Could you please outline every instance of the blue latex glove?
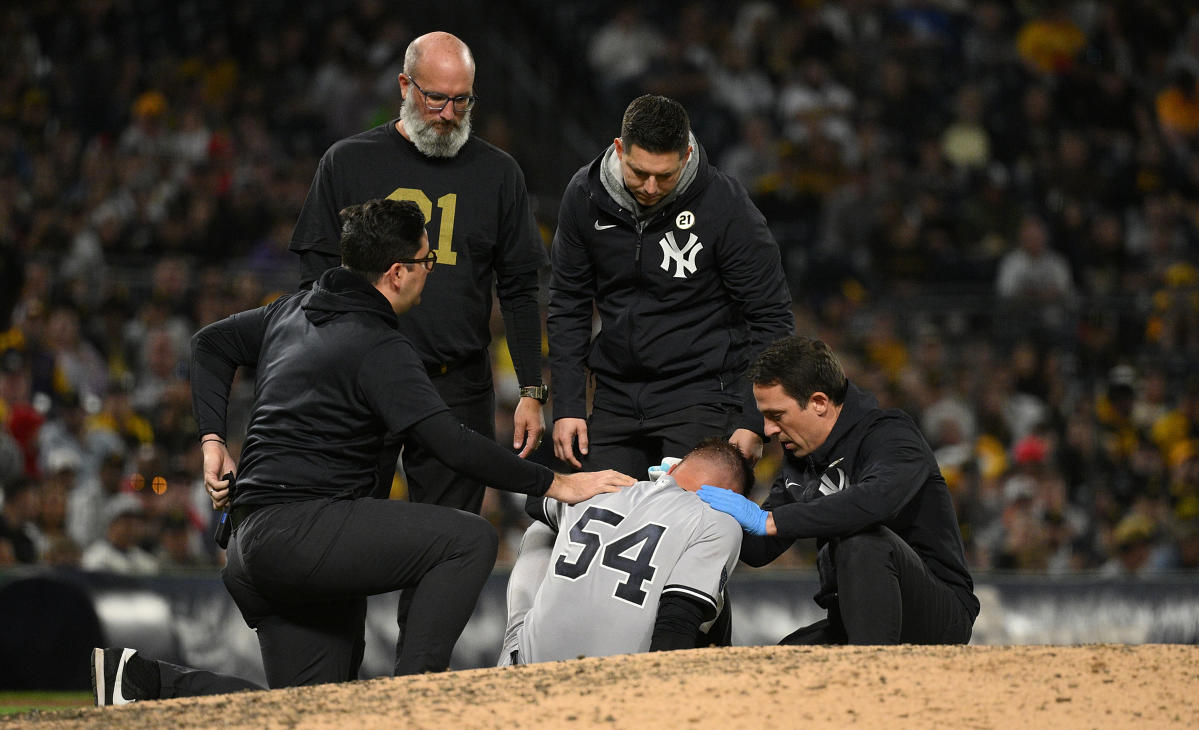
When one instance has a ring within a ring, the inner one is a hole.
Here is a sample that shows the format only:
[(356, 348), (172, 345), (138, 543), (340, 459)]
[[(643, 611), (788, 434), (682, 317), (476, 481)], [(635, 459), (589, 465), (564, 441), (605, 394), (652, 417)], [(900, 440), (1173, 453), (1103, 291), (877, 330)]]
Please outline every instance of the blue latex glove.
[(696, 494), (706, 503), (715, 509), (730, 515), (739, 523), (746, 532), (754, 535), (763, 536), (767, 534), (766, 527), (768, 512), (761, 509), (757, 504), (745, 497), (729, 490), (708, 485), (702, 485)]

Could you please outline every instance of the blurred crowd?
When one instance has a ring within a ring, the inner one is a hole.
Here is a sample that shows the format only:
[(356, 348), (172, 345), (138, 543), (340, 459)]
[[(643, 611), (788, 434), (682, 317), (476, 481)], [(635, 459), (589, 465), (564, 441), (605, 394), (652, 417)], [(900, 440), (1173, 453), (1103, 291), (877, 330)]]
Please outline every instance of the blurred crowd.
[[(800, 332), (821, 336), (842, 356), (851, 379), (915, 416), (935, 449), (956, 501), (971, 564), (975, 569), (1128, 576), (1199, 568), (1199, 13), (1172, 2), (1019, 2), (940, 0), (636, 3), (605, 7), (529, 1), (512, 5), (564, 27), (540, 48), (588, 77), (553, 93), (585, 95), (612, 136), (627, 100), (649, 90), (683, 101), (706, 153), (748, 188), (781, 244)], [(144, 574), (217, 565), (187, 382), (189, 336), (200, 326), (294, 288), (299, 268), (286, 245), (320, 153), (334, 140), (390, 118), (399, 106), (395, 77), (414, 31), (379, 0), (316, 4), (65, 0), (27, 3), (0, 10), (0, 477), (0, 564), (35, 563)], [(516, 389), (496, 317), (497, 424), (503, 444)], [(525, 523), (518, 505), (493, 493), (484, 510), (512, 545)], [(235, 386), (230, 438), (244, 422), (253, 373)], [(758, 467), (760, 498), (779, 465), (774, 446)], [(458, 32), (487, 64), (484, 30)], [(495, 126), (519, 138), (520, 118)], [(791, 563), (811, 564), (801, 545)]]

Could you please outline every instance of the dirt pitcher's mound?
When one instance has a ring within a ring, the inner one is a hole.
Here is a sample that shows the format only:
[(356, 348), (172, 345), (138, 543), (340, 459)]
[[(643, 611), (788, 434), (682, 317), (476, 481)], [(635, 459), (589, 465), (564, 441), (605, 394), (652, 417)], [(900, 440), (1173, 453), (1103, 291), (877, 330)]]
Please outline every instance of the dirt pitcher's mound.
[(345, 684), (26, 715), (2, 723), (67, 728), (352, 728), (362, 730), (377, 728), (784, 728), (901, 727), (1006, 728), (1199, 727), (1199, 647), (1175, 645), (1096, 645), (1061, 647), (742, 647), (635, 655), (365, 681)]

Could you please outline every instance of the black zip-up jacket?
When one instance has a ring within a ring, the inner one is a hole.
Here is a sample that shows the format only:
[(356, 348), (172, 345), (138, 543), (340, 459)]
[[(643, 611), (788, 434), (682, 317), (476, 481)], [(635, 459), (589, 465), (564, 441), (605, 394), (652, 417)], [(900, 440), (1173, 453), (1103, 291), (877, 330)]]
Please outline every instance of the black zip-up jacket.
[[(586, 366), (596, 378), (594, 407), (633, 417), (652, 417), (702, 403), (732, 404), (743, 408), (744, 427), (761, 434), (763, 425), (744, 374), (750, 362), (771, 342), (794, 332), (791, 301), (777, 245), (764, 219), (739, 183), (710, 165), (701, 146), (695, 145), (699, 166), (695, 177), (678, 198), (640, 222), (612, 198), (601, 182), (603, 155), (577, 172), (565, 189), (551, 255), (552, 269), (547, 324), (555, 418), (586, 418)], [(600, 315), (601, 329), (592, 341), (592, 302)]]
[[(975, 618), (980, 608), (965, 561), (962, 539), (950, 494), (931, 450), (914, 421), (900, 409), (881, 409), (873, 396), (851, 384), (841, 411), (826, 443), (804, 458), (785, 455), (783, 468), (761, 508), (771, 512), (779, 535), (768, 537), (744, 535), (740, 558), (754, 567), (768, 564), (799, 539), (815, 537), (821, 547), (831, 538), (845, 537), (878, 525), (888, 527), (913, 548), (933, 574), (949, 586)], [(822, 565), (822, 592), (830, 590)]]
[(389, 482), (395, 459), (385, 465), (385, 434), (410, 434), (449, 466), (507, 490), (542, 495), (549, 487), (554, 475), (544, 467), (519, 459), (492, 441), (460, 425), (433, 386), (412, 343), (397, 330), (398, 318), (385, 297), (360, 275), (339, 267), (327, 271), (310, 290), (282, 297), (267, 306), (236, 314), (202, 328), (194, 337), (191, 376), (194, 409), (200, 433), (225, 436), (228, 398), (237, 366), (256, 367), (255, 397), (238, 468), (235, 505), (260, 505), (319, 498), (357, 498), (371, 494), (384, 474)]

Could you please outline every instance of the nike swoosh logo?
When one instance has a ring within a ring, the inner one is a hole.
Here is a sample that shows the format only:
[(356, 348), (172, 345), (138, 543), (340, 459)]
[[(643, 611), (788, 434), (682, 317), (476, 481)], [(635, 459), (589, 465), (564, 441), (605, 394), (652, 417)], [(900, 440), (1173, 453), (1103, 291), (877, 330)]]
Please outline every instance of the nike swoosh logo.
[(597, 218), (594, 224), (595, 230), (599, 231), (606, 230), (611, 228), (616, 227), (617, 224), (613, 224), (601, 225)]

